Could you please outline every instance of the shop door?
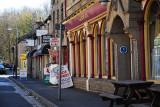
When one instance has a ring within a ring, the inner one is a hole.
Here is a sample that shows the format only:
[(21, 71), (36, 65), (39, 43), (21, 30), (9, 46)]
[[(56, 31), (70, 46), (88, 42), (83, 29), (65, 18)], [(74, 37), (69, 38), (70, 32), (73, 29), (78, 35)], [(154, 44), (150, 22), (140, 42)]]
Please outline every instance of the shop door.
[(131, 53), (131, 79), (134, 80), (138, 80), (139, 79), (138, 70), (138, 56), (137, 45), (137, 41), (136, 40), (130, 39)]

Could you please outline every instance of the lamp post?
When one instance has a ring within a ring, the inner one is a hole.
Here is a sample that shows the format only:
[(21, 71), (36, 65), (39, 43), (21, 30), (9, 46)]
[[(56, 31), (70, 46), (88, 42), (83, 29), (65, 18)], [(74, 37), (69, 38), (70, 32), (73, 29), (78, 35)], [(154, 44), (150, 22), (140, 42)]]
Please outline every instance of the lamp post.
[(16, 47), (15, 45), (16, 49), (16, 55), (15, 68), (15, 73), (17, 79), (17, 72), (18, 60), (18, 45), (17, 47), (18, 43), (17, 44), (18, 40), (18, 29), (16, 28), (8, 28), (8, 30), (16, 30)]
[(108, 0), (102, 0), (100, 1), (101, 5), (106, 6), (108, 1), (109, 2), (111, 1)]

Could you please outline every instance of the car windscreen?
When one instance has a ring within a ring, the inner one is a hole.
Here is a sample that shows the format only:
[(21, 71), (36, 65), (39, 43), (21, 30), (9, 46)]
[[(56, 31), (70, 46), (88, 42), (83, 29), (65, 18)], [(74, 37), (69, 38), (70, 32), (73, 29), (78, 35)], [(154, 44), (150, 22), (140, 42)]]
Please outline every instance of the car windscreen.
[(4, 66), (2, 65), (0, 65), (0, 68), (4, 68)]

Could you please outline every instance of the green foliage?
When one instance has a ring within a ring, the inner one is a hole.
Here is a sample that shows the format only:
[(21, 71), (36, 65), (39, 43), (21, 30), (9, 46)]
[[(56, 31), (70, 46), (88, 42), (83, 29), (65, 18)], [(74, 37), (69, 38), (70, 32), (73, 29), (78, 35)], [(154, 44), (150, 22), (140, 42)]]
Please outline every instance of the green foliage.
[(33, 24), (41, 18), (43, 18), (45, 17), (43, 12), (42, 9), (32, 9), (27, 7), (23, 7), (21, 10), (9, 9), (11, 10), (6, 10), (2, 13), (0, 15), (0, 38), (1, 36), (0, 43), (0, 59), (9, 60), (9, 53), (11, 53), (11, 60), (13, 55), (13, 54), (11, 50), (12, 47), (14, 46), (16, 37), (16, 30), (14, 30), (8, 31), (8, 28), (17, 28), (18, 30), (18, 37), (21, 37), (25, 35), (31, 31), (31, 28)]

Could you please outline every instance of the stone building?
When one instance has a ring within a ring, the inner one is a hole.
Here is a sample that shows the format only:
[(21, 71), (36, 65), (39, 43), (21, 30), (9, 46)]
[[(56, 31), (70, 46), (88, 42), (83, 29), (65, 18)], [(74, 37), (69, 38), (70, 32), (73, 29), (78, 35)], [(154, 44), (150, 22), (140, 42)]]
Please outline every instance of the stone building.
[[(26, 41), (20, 41), (18, 44), (18, 68), (21, 69), (27, 69), (27, 66), (25, 64), (27, 63), (26, 54), (27, 50), (28, 52), (28, 48), (26, 46)], [(16, 57), (16, 56), (15, 55), (15, 57)]]
[(134, 0), (110, 0), (106, 6), (102, 6), (99, 2), (101, 0), (88, 0), (90, 1), (85, 0), (81, 1), (81, 0), (67, 1), (67, 13), (68, 19), (64, 23), (66, 27), (67, 32), (70, 43), (70, 70), (73, 76), (74, 87), (96, 92), (104, 92), (113, 93), (113, 87), (110, 81), (119, 80), (128, 80), (126, 79), (141, 80), (139, 79), (145, 80), (144, 72), (142, 68), (143, 66), (141, 46), (141, 39), (140, 34), (141, 36), (140, 28), (138, 22), (142, 16), (142, 2)]
[[(52, 9), (51, 13), (52, 19), (53, 25), (52, 23), (53, 28), (52, 33), (54, 38), (59, 38), (60, 36), (60, 30), (56, 30), (55, 25), (56, 24), (61, 24), (59, 23), (63, 21), (62, 20), (66, 17), (66, 0), (51, 0)], [(68, 63), (69, 58), (68, 51), (68, 42), (67, 38), (65, 34), (65, 31), (62, 31), (62, 65), (67, 65), (68, 67), (69, 61)], [(53, 59), (56, 59), (56, 62), (59, 63), (59, 56)], [(52, 48), (54, 48), (53, 46)]]
[(142, 70), (144, 75), (144, 79), (148, 81), (153, 81), (156, 83), (160, 84), (160, 22), (159, 24), (160, 18), (160, 9), (159, 4), (160, 6), (160, 1), (158, 0), (143, 0), (142, 3), (142, 16), (140, 21), (139, 19), (139, 23), (141, 34), (141, 44), (142, 42), (141, 49), (141, 56), (143, 61), (142, 62)]

